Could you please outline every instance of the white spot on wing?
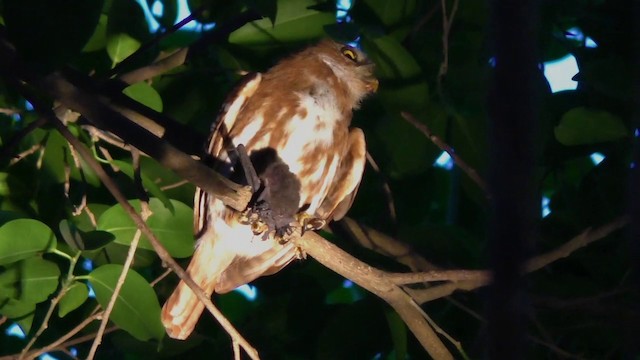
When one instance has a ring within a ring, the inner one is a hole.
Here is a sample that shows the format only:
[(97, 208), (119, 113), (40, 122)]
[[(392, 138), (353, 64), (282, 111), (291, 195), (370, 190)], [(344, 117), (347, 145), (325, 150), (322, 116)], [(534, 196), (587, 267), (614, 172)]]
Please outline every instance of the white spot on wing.
[[(317, 209), (320, 205), (320, 202), (325, 198), (328, 191), (329, 185), (332, 183), (337, 171), (337, 169), (339, 162), (339, 157), (334, 157), (331, 162), (330, 166), (321, 188), (320, 191), (321, 196), (314, 197), (314, 201), (311, 203), (309, 208), (306, 212), (311, 214), (315, 213)], [(324, 167), (321, 169), (324, 170)]]
[(329, 147), (333, 142), (333, 134), (335, 126), (340, 122), (342, 115), (336, 105), (336, 100), (334, 95), (326, 83), (325, 86), (316, 88), (314, 96), (307, 94), (299, 94), (299, 106), (307, 110), (306, 116), (302, 117), (297, 115), (290, 120), (285, 130), (285, 134), (286, 142), (279, 153), (280, 157), (290, 166), (290, 170), (295, 173), (300, 173), (303, 166), (301, 160), (305, 153), (319, 147)]
[[(233, 141), (236, 146), (240, 144), (247, 145), (256, 135), (258, 131), (262, 128), (264, 123), (264, 119), (261, 115), (251, 120), (251, 122), (235, 137)], [(266, 144), (265, 140), (268, 140), (269, 136), (266, 136), (258, 141), (262, 144)], [(264, 147), (264, 145), (256, 144), (251, 147), (254, 149), (259, 149), (260, 147)]]

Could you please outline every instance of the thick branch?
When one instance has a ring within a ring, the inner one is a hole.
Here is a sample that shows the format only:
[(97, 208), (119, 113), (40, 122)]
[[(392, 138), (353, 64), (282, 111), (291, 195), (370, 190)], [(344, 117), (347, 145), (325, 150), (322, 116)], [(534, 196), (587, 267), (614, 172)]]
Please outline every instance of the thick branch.
[[(0, 70), (9, 81), (17, 84), (26, 81), (38, 90), (47, 94), (68, 108), (80, 113), (101, 129), (112, 132), (158, 161), (181, 176), (215, 196), (231, 207), (238, 210), (244, 210), (251, 197), (250, 189), (234, 183), (177, 149), (169, 143), (162, 141), (145, 127), (132, 122), (128, 117), (118, 112), (96, 93), (92, 93), (89, 89), (80, 89), (59, 73), (53, 73), (43, 79), (37, 79), (19, 62), (14, 48), (8, 41), (0, 36)], [(153, 128), (160, 127), (155, 121), (138, 114), (147, 120), (146, 124)], [(156, 134), (162, 130), (155, 129)]]
[(212, 303), (208, 296), (177, 263), (171, 256), (163, 245), (158, 240), (155, 235), (141, 217), (129, 203), (116, 184), (106, 173), (93, 157), (89, 151), (79, 140), (72, 136), (66, 127), (56, 118), (52, 114), (48, 114), (50, 120), (72, 145), (80, 155), (98, 175), (105, 186), (123, 208), (130, 216), (138, 228), (147, 238), (160, 258), (177, 274), (180, 279), (184, 281), (220, 324), (235, 342), (238, 342), (252, 359), (258, 359), (258, 353), (241, 335), (216, 307)]
[(226, 204), (238, 210), (243, 210), (251, 197), (251, 192), (249, 188), (235, 184), (204, 165), (185, 154), (166, 142), (160, 140), (144, 128), (131, 122), (127, 117), (115, 111), (97, 98), (96, 94), (89, 94), (79, 89), (57, 73), (50, 75), (39, 84), (42, 89), (65, 106), (80, 113), (100, 128), (110, 131), (124, 139), (182, 177), (204, 189), (209, 193), (219, 198)]
[(312, 232), (307, 232), (303, 237), (297, 240), (297, 244), (309, 255), (331, 270), (353, 281), (362, 287), (383, 299), (397, 312), (432, 358), (437, 359), (453, 359), (452, 355), (438, 337), (423, 315), (418, 305), (412, 300), (410, 296), (388, 278), (386, 273), (370, 266), (353, 257), (317, 234)]

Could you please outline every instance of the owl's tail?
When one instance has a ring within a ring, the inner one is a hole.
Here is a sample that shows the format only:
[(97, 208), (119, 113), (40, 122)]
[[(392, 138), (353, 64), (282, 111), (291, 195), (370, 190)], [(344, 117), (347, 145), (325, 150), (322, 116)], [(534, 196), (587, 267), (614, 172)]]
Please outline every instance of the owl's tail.
[[(195, 294), (184, 281), (180, 281), (178, 285), (172, 294), (164, 304), (161, 315), (161, 319), (168, 335), (172, 338), (183, 340), (187, 338), (193, 331), (205, 307), (203, 303), (197, 298)], [(186, 271), (197, 285), (198, 284), (209, 296), (213, 293), (221, 272), (228, 266), (232, 259), (227, 256), (221, 256), (220, 252), (213, 260), (216, 253), (214, 249), (216, 241), (201, 238), (190, 263)]]

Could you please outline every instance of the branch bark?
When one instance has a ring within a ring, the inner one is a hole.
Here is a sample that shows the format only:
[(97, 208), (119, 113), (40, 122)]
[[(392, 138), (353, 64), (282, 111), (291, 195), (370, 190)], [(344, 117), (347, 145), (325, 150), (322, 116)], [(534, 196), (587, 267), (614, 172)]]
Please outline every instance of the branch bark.
[(436, 334), (423, 315), (420, 308), (407, 293), (389, 279), (386, 272), (374, 268), (355, 258), (314, 232), (306, 232), (304, 236), (296, 240), (296, 244), (304, 251), (326, 267), (352, 281), (386, 301), (400, 316), (432, 358), (437, 359), (453, 359), (452, 355)]

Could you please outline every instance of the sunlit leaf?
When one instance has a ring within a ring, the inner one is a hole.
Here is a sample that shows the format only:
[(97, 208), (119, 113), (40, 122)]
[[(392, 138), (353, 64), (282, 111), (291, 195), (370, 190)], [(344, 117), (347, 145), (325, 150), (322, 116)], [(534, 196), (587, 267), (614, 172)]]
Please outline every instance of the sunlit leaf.
[(323, 33), (324, 26), (335, 22), (335, 14), (308, 9), (308, 7), (315, 5), (315, 2), (310, 0), (279, 0), (278, 2), (276, 18), (273, 24), (270, 19), (266, 18), (249, 23), (232, 33), (229, 37), (229, 42), (237, 44), (248, 45), (259, 45), (272, 44), (277, 41), (284, 42), (292, 42), (316, 38), (320, 37)]
[(163, 106), (162, 100), (160, 96), (156, 90), (152, 86), (145, 82), (140, 82), (126, 87), (123, 91), (124, 94), (146, 106), (158, 112), (162, 112)]
[[(135, 271), (130, 269), (122, 286), (110, 317), (113, 322), (139, 340), (160, 339), (164, 336), (165, 331), (160, 321), (160, 307), (155, 293), (147, 281)], [(95, 292), (97, 301), (103, 309), (106, 308), (114, 292), (115, 287), (123, 268), (121, 265), (110, 264), (101, 266), (90, 273), (89, 278)]]
[[(147, 223), (158, 239), (174, 257), (189, 257), (193, 252), (192, 211), (187, 205), (171, 199), (174, 210), (173, 212), (165, 207), (158, 199), (152, 198), (148, 204), (153, 214), (147, 219)], [(132, 241), (137, 229), (133, 221), (120, 205), (116, 205), (103, 213), (98, 222), (98, 229), (112, 233), (116, 237), (115, 242), (120, 244), (127, 245)], [(143, 235), (140, 240), (139, 247), (144, 249), (153, 250), (152, 244)], [(135, 200), (130, 202), (135, 209), (140, 210), (140, 200)]]
[(107, 24), (108, 18), (105, 14), (101, 14), (97, 25), (93, 34), (83, 49), (83, 51), (88, 52), (99, 50), (105, 48), (107, 41)]
[(109, 35), (107, 39), (107, 52), (114, 63), (119, 63), (128, 57), (140, 48), (141, 44), (138, 40), (125, 33), (117, 33), (119, 34)]

